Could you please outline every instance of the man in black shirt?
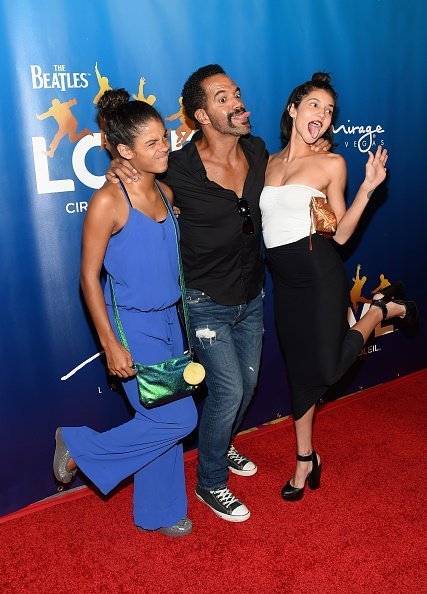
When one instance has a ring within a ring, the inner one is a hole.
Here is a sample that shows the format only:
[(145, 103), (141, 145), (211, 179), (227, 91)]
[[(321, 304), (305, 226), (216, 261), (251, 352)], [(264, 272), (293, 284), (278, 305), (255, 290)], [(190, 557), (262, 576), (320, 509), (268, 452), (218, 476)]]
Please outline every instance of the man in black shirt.
[(238, 88), (218, 65), (202, 67), (190, 76), (183, 89), (183, 104), (187, 117), (194, 120), (200, 129), (183, 149), (171, 153), (165, 181), (174, 190), (174, 203), (180, 210), (181, 246), (193, 344), (199, 359), (205, 368), (208, 391), (199, 426), (199, 452), (197, 496), (219, 516), (226, 520), (240, 522), (249, 518), (250, 512), (227, 488), (228, 470), (244, 476), (254, 475), (257, 469), (254, 463), (236, 451), (232, 443), (256, 386), (261, 354), (263, 327), (263, 308), (262, 289), (264, 269), (260, 251), (261, 231), (261, 217), (259, 203), (268, 157), (263, 140), (248, 135), (250, 131), (249, 114), (245, 108)]
[[(249, 136), (240, 137), (239, 146), (246, 161), (247, 177), (238, 189), (240, 196), (233, 189), (233, 178), (229, 175), (223, 180), (229, 187), (222, 186), (215, 182), (202, 161), (198, 147), (203, 137), (203, 132), (199, 130), (182, 150), (171, 153), (167, 173), (163, 180), (174, 190), (174, 203), (180, 210), (179, 222), (181, 234), (181, 248), (185, 271), (186, 287), (197, 289), (201, 288), (217, 303), (224, 305), (235, 305), (249, 302), (260, 292), (264, 275), (264, 267), (260, 252), (261, 216), (259, 206), (259, 196), (264, 184), (264, 176), (267, 160), (267, 155), (264, 143), (260, 138)], [(238, 208), (240, 197), (248, 203), (252, 225), (240, 217)], [(250, 234), (244, 233), (245, 224), (249, 224)]]

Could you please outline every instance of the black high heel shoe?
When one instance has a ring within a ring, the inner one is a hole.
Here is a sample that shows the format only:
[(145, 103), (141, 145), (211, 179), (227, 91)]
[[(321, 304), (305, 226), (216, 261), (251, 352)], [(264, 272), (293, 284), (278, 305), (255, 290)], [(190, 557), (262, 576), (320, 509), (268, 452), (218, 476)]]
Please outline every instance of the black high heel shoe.
[[(413, 301), (406, 301), (403, 283), (400, 281), (386, 287), (379, 292), (384, 296), (379, 299), (372, 299), (371, 306), (379, 307), (382, 311), (383, 321), (393, 319), (393, 324), (409, 335), (413, 335), (417, 328), (418, 322), (418, 309), (416, 303)], [(391, 302), (393, 302), (404, 306), (406, 311), (404, 317), (399, 317), (387, 318), (387, 303)]]
[[(316, 452), (313, 450), (310, 455), (304, 456), (297, 454), (297, 460), (304, 462), (312, 462), (313, 466), (311, 471), (306, 478), (306, 482), (311, 490), (317, 490), (320, 486), (321, 471), (322, 465), (318, 461)], [(281, 494), (282, 498), (287, 501), (297, 501), (302, 499), (304, 494), (305, 485), (301, 488), (293, 487), (290, 479), (282, 489)]]
[(418, 309), (416, 303), (413, 301), (396, 300), (394, 302), (404, 306), (406, 310), (404, 318), (398, 317), (393, 318), (393, 324), (403, 331), (407, 336), (413, 336), (417, 332), (418, 326)]
[(404, 286), (401, 280), (389, 285), (378, 291), (380, 293), (384, 296), (378, 301), (383, 301), (383, 303), (387, 303), (394, 300), (399, 299), (405, 300)]

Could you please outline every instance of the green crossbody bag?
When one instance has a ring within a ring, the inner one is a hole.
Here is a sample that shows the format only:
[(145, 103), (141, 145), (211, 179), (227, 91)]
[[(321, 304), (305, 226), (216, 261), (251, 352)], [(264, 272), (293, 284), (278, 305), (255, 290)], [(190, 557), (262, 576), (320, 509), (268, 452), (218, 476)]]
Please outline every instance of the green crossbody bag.
[[(190, 395), (199, 383), (203, 381), (205, 374), (203, 366), (193, 361), (193, 354), (190, 346), (188, 312), (178, 234), (177, 223), (169, 203), (161, 189), (156, 183), (157, 188), (172, 220), (174, 227), (176, 241), (182, 303), (188, 346), (190, 350), (182, 356), (166, 360), (156, 364), (148, 365), (133, 361), (136, 374), (140, 403), (147, 408), (152, 408), (172, 402)], [(114, 291), (113, 278), (109, 275), (109, 279), (114, 317), (122, 345), (130, 352), (130, 349), (120, 319)]]

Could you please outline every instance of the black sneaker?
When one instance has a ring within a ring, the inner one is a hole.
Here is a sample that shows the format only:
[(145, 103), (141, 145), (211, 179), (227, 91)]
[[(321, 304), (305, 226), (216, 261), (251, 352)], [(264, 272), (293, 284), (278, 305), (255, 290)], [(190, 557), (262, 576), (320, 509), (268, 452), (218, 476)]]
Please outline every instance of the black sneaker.
[(250, 518), (250, 513), (247, 507), (236, 498), (227, 487), (215, 490), (207, 490), (196, 485), (196, 494), (197, 498), (209, 506), (216, 515), (227, 521), (234, 522), (242, 522)]
[(241, 454), (231, 445), (226, 454), (227, 459), (228, 463), (228, 467), (230, 471), (236, 474), (244, 476), (250, 476), (254, 475), (257, 471), (257, 466), (250, 460)]

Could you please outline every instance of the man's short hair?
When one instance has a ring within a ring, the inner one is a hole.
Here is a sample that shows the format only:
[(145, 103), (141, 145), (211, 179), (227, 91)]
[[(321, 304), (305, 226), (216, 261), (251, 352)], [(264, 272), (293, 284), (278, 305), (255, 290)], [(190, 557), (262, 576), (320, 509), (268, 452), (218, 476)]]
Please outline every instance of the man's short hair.
[(206, 106), (206, 96), (203, 88), (201, 84), (205, 79), (218, 74), (226, 74), (223, 68), (217, 64), (210, 64), (200, 68), (190, 75), (183, 87), (182, 94), (182, 102), (185, 113), (188, 118), (195, 122), (195, 112), (200, 108), (204, 109)]

